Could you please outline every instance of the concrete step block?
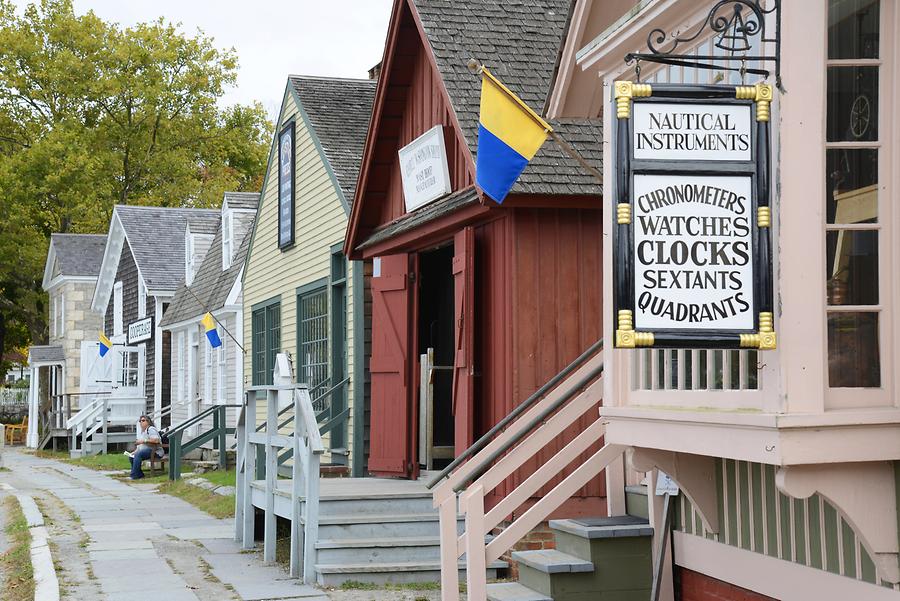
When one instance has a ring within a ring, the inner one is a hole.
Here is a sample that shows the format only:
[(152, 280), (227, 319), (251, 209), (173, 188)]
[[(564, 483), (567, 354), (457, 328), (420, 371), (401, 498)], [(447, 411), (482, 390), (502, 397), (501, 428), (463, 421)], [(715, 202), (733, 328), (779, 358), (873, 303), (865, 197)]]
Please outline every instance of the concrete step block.
[(551, 597), (527, 587), (517, 582), (508, 582), (506, 583), (492, 583), (487, 585), (487, 601), (554, 601)]
[(512, 553), (512, 559), (531, 568), (547, 574), (592, 572), (594, 568), (593, 563), (575, 556), (553, 549), (545, 550), (520, 551)]

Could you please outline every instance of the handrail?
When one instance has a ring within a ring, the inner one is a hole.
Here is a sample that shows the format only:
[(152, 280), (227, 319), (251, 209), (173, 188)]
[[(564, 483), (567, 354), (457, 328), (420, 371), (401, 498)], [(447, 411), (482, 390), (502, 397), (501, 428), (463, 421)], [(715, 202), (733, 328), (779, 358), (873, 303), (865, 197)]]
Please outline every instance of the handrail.
[(221, 405), (217, 404), (208, 408), (200, 413), (169, 429), (166, 434), (169, 436), (182, 432), (191, 426), (201, 422), (205, 418), (211, 415), (217, 411), (219, 407), (232, 408), (240, 408), (242, 405), (226, 404)]
[[(236, 482), (239, 489), (236, 494), (240, 504), (236, 511), (236, 537), (241, 539), (246, 550), (255, 547), (254, 536), (254, 477), (260, 479), (264, 473), (263, 505), (256, 505), (265, 509), (263, 525), (263, 557), (266, 562), (275, 561), (276, 531), (275, 499), (279, 489), (277, 485), (278, 458), (283, 450), (291, 450), (294, 460), (291, 469), (290, 504), (291, 508), (290, 561), (290, 575), (296, 577), (301, 575), (305, 583), (315, 583), (316, 545), (318, 541), (320, 456), (325, 452), (308, 389), (301, 384), (248, 387), (239, 427), (238, 466)], [(281, 390), (292, 390), (291, 397), (295, 419), (289, 435), (280, 433), (277, 407)], [(264, 400), (266, 411), (264, 434), (255, 433), (258, 400)], [(258, 398), (254, 392), (264, 392), (266, 396)], [(257, 469), (260, 462), (264, 468), (259, 475)]]
[[(317, 401), (331, 394), (339, 388), (350, 382), (350, 377), (348, 377), (343, 380), (318, 397)], [(294, 408), (292, 403), (277, 412), (277, 416), (280, 417)], [(288, 425), (294, 419), (293, 415), (278, 425), (279, 429)], [(256, 427), (255, 432), (261, 432), (265, 427), (265, 422)], [(252, 388), (247, 390), (253, 390)], [(316, 387), (321, 386), (321, 384)]]
[[(447, 467), (426, 484), (426, 489), (431, 489), (450, 474), (453, 470), (471, 456), (478, 452), (494, 439), (495, 434), (502, 430), (569, 375), (586, 361), (603, 348), (603, 338), (591, 345), (591, 346), (515, 408), (485, 434), (453, 460)], [(519, 441), (523, 435), (532, 429), (533, 425), (512, 438), (497, 455)], [(597, 374), (592, 376), (591, 379), (596, 378), (603, 371), (602, 363)], [(456, 492), (461, 489), (455, 487)], [(484, 465), (480, 464), (479, 469)]]
[(51, 395), (51, 398), (62, 398), (68, 396), (93, 396), (108, 395), (112, 394), (111, 391), (97, 391), (95, 392), (86, 392), (68, 393), (64, 393), (53, 395)]
[[(519, 411), (515, 421), (507, 420), (508, 426), (489, 441), (461, 468), (450, 474), (433, 492), (434, 506), (438, 508), (440, 525), (442, 601), (459, 601), (458, 584), (459, 557), (466, 555), (466, 579), (469, 598), (487, 598), (485, 569), (579, 490), (593, 480), (612, 462), (621, 456), (627, 447), (620, 444), (608, 443), (595, 450), (595, 445), (602, 440), (606, 428), (595, 407), (603, 395), (603, 355), (596, 352), (603, 345), (599, 342), (550, 381), (559, 385), (552, 389), (547, 384), (543, 387), (545, 394), (539, 401), (533, 401), (525, 413)], [(511, 490), (506, 490), (500, 502), (486, 510), (486, 497), (526, 463), (543, 451), (550, 451), (550, 457)], [(560, 435), (587, 418), (590, 423), (584, 427), (578, 426), (579, 434), (555, 450)], [(512, 520), (487, 543), (484, 537), (511, 514)], [(549, 490), (532, 504), (529, 499), (557, 478)], [(465, 516), (465, 530), (460, 534), (457, 529), (459, 512)]]

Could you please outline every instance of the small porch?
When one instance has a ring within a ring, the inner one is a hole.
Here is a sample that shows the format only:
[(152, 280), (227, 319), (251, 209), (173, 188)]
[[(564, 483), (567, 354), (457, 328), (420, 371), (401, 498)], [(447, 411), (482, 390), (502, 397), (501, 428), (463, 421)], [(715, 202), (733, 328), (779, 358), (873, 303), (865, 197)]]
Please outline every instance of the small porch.
[(61, 346), (40, 345), (30, 347), (29, 356), (30, 382), (28, 396), (28, 426), (25, 443), (30, 448), (37, 448), (43, 439), (52, 431), (51, 416), (53, 408), (53, 399), (64, 392), (66, 373), (66, 362), (64, 350)]
[[(334, 586), (349, 580), (378, 584), (408, 582), (437, 582), (440, 578), (440, 519), (424, 477), (414, 480), (379, 478), (321, 478), (320, 460), (325, 450), (315, 408), (306, 385), (284, 383), (250, 388), (237, 425), (238, 450), (237, 463), (235, 538), (246, 549), (254, 549), (256, 532), (263, 531), (263, 560), (274, 563), (279, 535), (278, 519), (286, 520), (289, 530), (291, 574), (307, 583)], [(498, 561), (487, 566), (487, 576), (492, 579), (507, 563)], [(257, 423), (257, 402), (265, 406), (265, 419)], [(258, 517), (263, 527), (257, 528)], [(456, 526), (461, 531), (461, 519)]]

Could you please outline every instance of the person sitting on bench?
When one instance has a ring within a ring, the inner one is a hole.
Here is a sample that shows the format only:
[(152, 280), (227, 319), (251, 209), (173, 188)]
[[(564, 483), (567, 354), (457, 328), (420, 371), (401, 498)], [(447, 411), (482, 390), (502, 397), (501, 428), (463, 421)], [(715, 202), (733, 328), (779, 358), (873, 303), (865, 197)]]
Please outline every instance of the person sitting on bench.
[(155, 453), (161, 458), (164, 453), (161, 444), (161, 437), (159, 431), (153, 424), (151, 419), (147, 415), (142, 415), (139, 420), (139, 424), (135, 441), (136, 447), (134, 453), (128, 454), (131, 464), (131, 471), (130, 475), (131, 479), (135, 480), (143, 478), (144, 474), (141, 469), (141, 465), (142, 461), (148, 459)]

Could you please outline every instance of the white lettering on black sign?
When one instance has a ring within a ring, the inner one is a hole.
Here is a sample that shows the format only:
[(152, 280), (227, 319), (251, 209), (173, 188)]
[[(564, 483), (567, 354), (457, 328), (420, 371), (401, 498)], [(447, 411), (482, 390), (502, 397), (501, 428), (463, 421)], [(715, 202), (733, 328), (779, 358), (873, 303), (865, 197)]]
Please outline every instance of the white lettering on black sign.
[(680, 330), (750, 330), (754, 328), (753, 291), (751, 176), (642, 175), (635, 175), (633, 212), (635, 273), (635, 328), (645, 330), (673, 329)]
[(745, 105), (705, 105), (650, 103), (634, 103), (634, 159), (737, 161), (751, 161), (751, 118), (750, 107)]

